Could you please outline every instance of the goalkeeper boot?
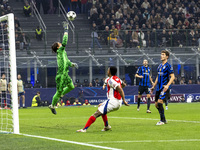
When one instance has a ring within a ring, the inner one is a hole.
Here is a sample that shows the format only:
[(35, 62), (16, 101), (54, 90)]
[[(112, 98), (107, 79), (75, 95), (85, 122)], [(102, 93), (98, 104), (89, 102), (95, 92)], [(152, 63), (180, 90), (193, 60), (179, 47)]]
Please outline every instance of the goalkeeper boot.
[(81, 132), (85, 133), (86, 131), (86, 129), (81, 129), (76, 131), (77, 132)]
[(111, 126), (109, 124), (106, 128), (106, 126), (100, 131), (106, 131), (111, 130)]
[(50, 109), (52, 113), (56, 115), (57, 113), (54, 106), (50, 105), (49, 104), (49, 109)]

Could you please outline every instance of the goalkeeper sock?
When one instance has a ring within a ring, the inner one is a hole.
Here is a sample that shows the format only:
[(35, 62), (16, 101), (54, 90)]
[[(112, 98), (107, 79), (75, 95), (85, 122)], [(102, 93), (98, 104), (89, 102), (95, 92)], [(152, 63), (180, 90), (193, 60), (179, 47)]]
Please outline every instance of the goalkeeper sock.
[(87, 130), (90, 126), (91, 124), (95, 122), (96, 118), (93, 116), (91, 116), (88, 120), (84, 128), (82, 128)]
[(104, 122), (105, 127), (109, 126), (108, 125), (108, 121), (106, 113), (105, 115), (102, 115), (102, 118)]

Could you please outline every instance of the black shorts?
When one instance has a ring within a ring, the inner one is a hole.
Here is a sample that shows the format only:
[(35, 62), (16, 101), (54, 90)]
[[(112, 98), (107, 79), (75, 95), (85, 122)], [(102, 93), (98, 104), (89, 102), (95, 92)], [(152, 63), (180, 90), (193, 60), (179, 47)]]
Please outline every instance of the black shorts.
[(163, 88), (162, 90), (156, 91), (155, 98), (155, 102), (159, 101), (157, 100), (160, 99), (164, 101), (164, 102), (168, 100), (170, 97), (170, 90), (169, 89), (165, 92), (163, 92)]
[(138, 90), (138, 94), (141, 95), (145, 92), (147, 94), (151, 93), (149, 91), (149, 87), (147, 86), (139, 86)]

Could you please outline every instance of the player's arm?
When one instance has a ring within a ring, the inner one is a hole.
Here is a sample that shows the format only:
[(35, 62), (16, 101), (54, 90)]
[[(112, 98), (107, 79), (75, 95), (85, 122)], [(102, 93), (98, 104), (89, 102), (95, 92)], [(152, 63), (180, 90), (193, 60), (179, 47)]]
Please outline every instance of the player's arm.
[(63, 27), (65, 31), (64, 30), (63, 42), (62, 40), (62, 45), (64, 48), (67, 44), (68, 40), (68, 23), (67, 22), (63, 22)]
[(174, 81), (175, 77), (174, 73), (172, 73), (168, 76), (170, 76), (170, 80), (169, 80), (168, 84), (163, 86), (164, 87), (163, 91), (166, 92), (167, 91), (169, 87), (172, 83)]
[(157, 76), (155, 81), (151, 89), (151, 94), (152, 94), (157, 84), (158, 80), (158, 76)]
[(124, 103), (126, 106), (131, 106), (125, 101), (125, 97), (123, 89), (118, 85), (116, 88), (116, 89), (120, 94)]
[(139, 78), (143, 78), (143, 76), (138, 74), (141, 74), (141, 68), (139, 67), (135, 75), (135, 77)]
[(149, 76), (150, 81), (153, 87), (154, 83), (151, 76)]

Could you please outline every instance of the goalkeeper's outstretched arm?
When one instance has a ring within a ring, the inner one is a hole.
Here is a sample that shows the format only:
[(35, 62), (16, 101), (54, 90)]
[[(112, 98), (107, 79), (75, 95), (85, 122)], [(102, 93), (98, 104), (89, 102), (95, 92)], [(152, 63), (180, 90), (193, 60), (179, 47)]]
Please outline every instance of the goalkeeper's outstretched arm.
[(63, 46), (65, 47), (67, 45), (68, 39), (68, 23), (67, 22), (63, 22), (64, 34), (63, 38), (62, 45)]

